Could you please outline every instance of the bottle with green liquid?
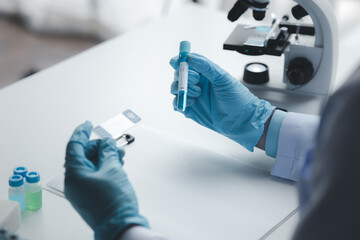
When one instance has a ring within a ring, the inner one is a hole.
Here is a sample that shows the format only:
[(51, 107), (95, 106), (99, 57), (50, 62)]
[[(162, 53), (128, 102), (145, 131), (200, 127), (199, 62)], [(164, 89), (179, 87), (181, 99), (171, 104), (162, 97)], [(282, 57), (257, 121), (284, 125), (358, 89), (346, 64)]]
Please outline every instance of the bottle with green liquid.
[(42, 207), (42, 190), (40, 182), (40, 176), (38, 172), (28, 172), (26, 175), (26, 184), (25, 188), (26, 202), (26, 209), (30, 211), (36, 211)]

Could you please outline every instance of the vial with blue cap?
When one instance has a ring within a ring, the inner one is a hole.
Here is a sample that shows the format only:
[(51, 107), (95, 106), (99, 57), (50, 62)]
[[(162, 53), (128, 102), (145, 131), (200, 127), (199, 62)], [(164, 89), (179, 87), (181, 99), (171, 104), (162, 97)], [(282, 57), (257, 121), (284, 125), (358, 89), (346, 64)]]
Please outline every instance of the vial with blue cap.
[(9, 179), (9, 187), (8, 194), (9, 200), (18, 202), (20, 206), (20, 211), (23, 212), (25, 211), (26, 207), (25, 189), (24, 186), (24, 178), (20, 175), (12, 175)]
[(40, 176), (38, 172), (28, 172), (26, 175), (26, 184), (25, 188), (26, 202), (26, 209), (30, 211), (35, 211), (41, 208), (42, 206), (42, 190), (40, 182)]
[(181, 43), (180, 41), (179, 60), (179, 75), (178, 90), (177, 109), (181, 111), (185, 111), (186, 107), (187, 94), (188, 82), (188, 72), (189, 66), (187, 61), (187, 57), (190, 52), (191, 47), (190, 46), (190, 42), (186, 41), (182, 41)]

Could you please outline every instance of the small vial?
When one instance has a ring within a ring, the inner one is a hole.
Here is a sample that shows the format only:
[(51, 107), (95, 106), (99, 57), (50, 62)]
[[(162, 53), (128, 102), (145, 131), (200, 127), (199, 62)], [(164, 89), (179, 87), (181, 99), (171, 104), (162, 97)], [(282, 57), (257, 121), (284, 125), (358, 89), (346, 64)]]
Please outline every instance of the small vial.
[(40, 176), (38, 172), (28, 172), (26, 175), (26, 184), (25, 188), (26, 202), (26, 209), (32, 211), (36, 211), (42, 207), (42, 190), (40, 182)]
[(20, 166), (15, 168), (14, 167), (13, 174), (16, 175), (21, 175), (24, 179), (26, 178), (26, 174), (28, 171), (26, 167)]
[(23, 212), (25, 211), (26, 206), (25, 193), (24, 182), (24, 178), (20, 175), (12, 175), (9, 179), (9, 187), (8, 194), (9, 200), (18, 202), (20, 206), (20, 211)]

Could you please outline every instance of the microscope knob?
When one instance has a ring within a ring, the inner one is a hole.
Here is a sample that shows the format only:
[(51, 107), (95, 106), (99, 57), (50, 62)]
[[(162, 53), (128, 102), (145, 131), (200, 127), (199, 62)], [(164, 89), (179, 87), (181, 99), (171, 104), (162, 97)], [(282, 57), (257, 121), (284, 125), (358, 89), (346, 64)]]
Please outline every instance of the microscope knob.
[(307, 11), (301, 6), (299, 5), (297, 5), (293, 7), (291, 11), (292, 11), (293, 16), (298, 20), (299, 20), (308, 15)]
[(313, 75), (314, 71), (314, 70), (313, 66), (311, 62), (305, 58), (301, 57), (296, 58), (290, 61), (286, 70), (286, 74), (288, 78), (290, 83), (294, 85), (301, 85), (305, 84), (310, 81)]

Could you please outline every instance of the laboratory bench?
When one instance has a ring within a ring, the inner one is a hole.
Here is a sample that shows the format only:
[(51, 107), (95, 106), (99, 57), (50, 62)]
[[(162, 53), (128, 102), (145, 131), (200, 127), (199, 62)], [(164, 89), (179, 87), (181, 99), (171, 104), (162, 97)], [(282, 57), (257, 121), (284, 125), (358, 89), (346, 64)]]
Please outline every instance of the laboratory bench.
[[(148, 216), (153, 228), (171, 239), (217, 239), (216, 223), (221, 234), (225, 234), (223, 239), (238, 239), (237, 232), (232, 232), (236, 227), (237, 213), (232, 215), (220, 195), (222, 193), (233, 192), (234, 198), (228, 195), (229, 207), (237, 199), (239, 205), (250, 204), (241, 202), (242, 193), (236, 193), (237, 186), (222, 187), (220, 184), (233, 178), (243, 182), (252, 181), (268, 181), (271, 186), (279, 186), (274, 192), (280, 191), (284, 184), (288, 195), (284, 199), (291, 203), (264, 201), (264, 204), (272, 204), (281, 211), (284, 204), (284, 212), (281, 220), (262, 215), (272, 226), (262, 233), (257, 233), (256, 223), (259, 219), (255, 207), (254, 213), (243, 216), (242, 227), (246, 227), (250, 237), (245, 239), (289, 239), (298, 219), (296, 211), (296, 187), (293, 183), (271, 178), (270, 173), (274, 160), (268, 157), (260, 150), (250, 153), (236, 143), (187, 119), (181, 114), (173, 110), (173, 97), (170, 93), (170, 85), (173, 80), (173, 70), (169, 64), (170, 59), (178, 54), (179, 42), (186, 39), (192, 43), (192, 51), (204, 55), (218, 64), (237, 77), (241, 76), (245, 64), (258, 58), (241, 55), (235, 52), (222, 50), (222, 44), (236, 26), (227, 20), (226, 13), (189, 5), (183, 11), (161, 18), (94, 47), (65, 61), (0, 90), (0, 149), (0, 199), (7, 199), (8, 179), (14, 167), (23, 166), (40, 172), (42, 184), (63, 171), (66, 144), (75, 127), (86, 120), (90, 120), (96, 125), (129, 108), (143, 119), (135, 133), (139, 132), (139, 145), (145, 148), (139, 153), (134, 151), (134, 146), (129, 147), (129, 157), (134, 156), (145, 158), (143, 164), (151, 168), (145, 159), (153, 154), (157, 157), (166, 157), (167, 138), (171, 139), (171, 148), (181, 144), (183, 150), (192, 149), (200, 155), (200, 150), (209, 151), (210, 155), (226, 158), (226, 167), (218, 165), (214, 159), (209, 160), (212, 166), (199, 161), (192, 167), (192, 171), (179, 173), (164, 161), (156, 163), (160, 175), (169, 170), (169, 182), (166, 186), (167, 191), (154, 190), (154, 194), (169, 203), (177, 201), (172, 194), (180, 193), (178, 197), (191, 207), (187, 210), (186, 205), (170, 208), (177, 216), (169, 216), (162, 212), (157, 216), (155, 211), (151, 210), (150, 200), (154, 203), (159, 199), (145, 199), (153, 193), (146, 191), (139, 178), (150, 178), (154, 186), (165, 184), (135, 163), (129, 163), (129, 176), (138, 194), (141, 212)], [(47, 191), (43, 190), (43, 208), (37, 212), (25, 212), (18, 234), (27, 239), (90, 239), (94, 236), (92, 231), (75, 211), (67, 200)], [(336, 87), (340, 86), (355, 67), (360, 57), (360, 53), (351, 51), (356, 48), (356, 37), (360, 35), (360, 28), (356, 28), (352, 33), (340, 38), (339, 62), (348, 64), (339, 64)], [(200, 169), (205, 166), (217, 181), (210, 181), (219, 189), (219, 197), (208, 188), (208, 194), (214, 199), (192, 199), (198, 203), (205, 202), (200, 211), (196, 211), (196, 206), (191, 205), (191, 199), (186, 198), (187, 193), (206, 188), (207, 173)], [(218, 222), (211, 218), (219, 216), (215, 212), (209, 218), (206, 207), (213, 208), (215, 205), (222, 209), (229, 222), (222, 222), (220, 212)], [(273, 73), (282, 72), (282, 68), (272, 57), (263, 56), (262, 61), (268, 63)], [(185, 225), (178, 219), (192, 218), (197, 228)], [(197, 223), (205, 221), (214, 228), (205, 230)], [(196, 178), (191, 173), (203, 177), (192, 185), (190, 179)], [(181, 184), (172, 178), (177, 174), (187, 179), (181, 179)], [(150, 134), (156, 134), (158, 141), (151, 141)], [(241, 160), (242, 168), (232, 161)], [(241, 172), (246, 166), (251, 166), (251, 170)], [(136, 167), (143, 175), (137, 176)], [(181, 169), (187, 166), (174, 164)], [(216, 177), (215, 173), (222, 174), (222, 178)], [(295, 209), (289, 212), (285, 207)], [(242, 208), (252, 208), (251, 204)], [(184, 211), (189, 215), (180, 215)], [(245, 219), (250, 224), (247, 228)], [(175, 184), (172, 189), (171, 180)]]

